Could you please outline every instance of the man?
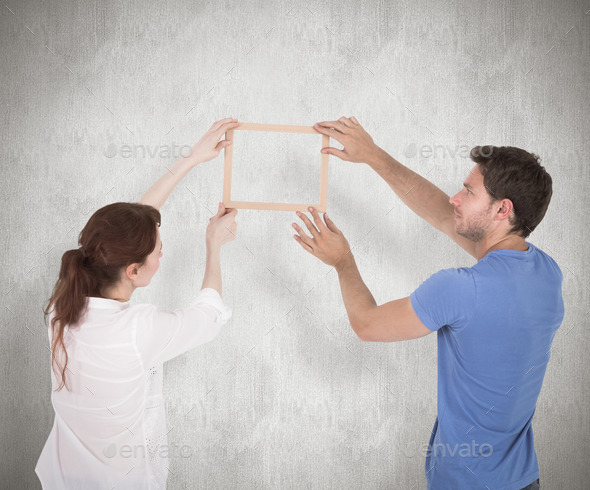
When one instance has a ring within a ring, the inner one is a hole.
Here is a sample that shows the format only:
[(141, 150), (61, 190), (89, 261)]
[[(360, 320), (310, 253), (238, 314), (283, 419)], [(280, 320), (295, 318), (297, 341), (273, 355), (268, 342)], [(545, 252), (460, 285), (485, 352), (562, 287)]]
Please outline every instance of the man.
[(355, 118), (342, 117), (337, 121), (319, 122), (314, 129), (342, 143), (344, 149), (326, 148), (321, 149), (346, 161), (366, 163), (384, 179), (405, 204), (434, 227), (446, 234), (479, 261), (474, 266), (440, 270), (426, 280), (409, 296), (378, 306), (362, 279), (346, 238), (325, 213), (323, 222), (316, 210), (310, 208), (313, 223), (305, 214), (297, 213), (312, 237), (294, 222), (295, 238), (301, 246), (337, 271), (343, 298), (351, 326), (361, 340), (387, 342), (415, 339), (437, 330), (438, 350), (438, 386), (437, 415), (428, 448), (425, 469), (429, 489), (539, 489), (539, 470), (533, 442), (532, 420), (550, 353), (552, 340), (563, 319), (564, 311), (561, 289), (563, 275), (552, 258), (525, 240), (543, 218), (552, 195), (552, 180), (535, 156), (519, 148), (486, 146), (473, 148), (471, 158), (475, 163), (459, 192), (451, 198), (434, 185), (397, 161), (377, 146)]

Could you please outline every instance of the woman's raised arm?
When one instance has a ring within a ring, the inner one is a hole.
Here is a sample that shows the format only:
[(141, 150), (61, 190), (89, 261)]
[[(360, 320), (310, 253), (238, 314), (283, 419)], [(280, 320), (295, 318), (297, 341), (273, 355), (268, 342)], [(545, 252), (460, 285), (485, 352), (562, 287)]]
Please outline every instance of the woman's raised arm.
[(176, 186), (192, 168), (201, 163), (215, 158), (223, 148), (231, 144), (231, 140), (225, 140), (219, 141), (221, 136), (238, 125), (237, 119), (228, 118), (215, 122), (210, 128), (192, 148), (189, 154), (181, 156), (174, 164), (171, 169), (167, 169), (165, 174), (158, 179), (138, 201), (141, 204), (148, 204), (159, 210), (166, 201), (172, 191)]

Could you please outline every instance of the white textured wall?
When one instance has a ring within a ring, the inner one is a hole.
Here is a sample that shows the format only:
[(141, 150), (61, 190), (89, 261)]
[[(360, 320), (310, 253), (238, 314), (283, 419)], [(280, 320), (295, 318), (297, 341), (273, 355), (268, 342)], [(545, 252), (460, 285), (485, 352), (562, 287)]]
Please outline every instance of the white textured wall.
[[(33, 470), (52, 423), (48, 341), (41, 311), (56, 280), (63, 251), (77, 246), (77, 235), (93, 211), (113, 201), (135, 201), (175, 160), (168, 149), (195, 142), (214, 120), (234, 116), (245, 122), (305, 125), (354, 114), (380, 146), (451, 194), (457, 191), (471, 166), (466, 152), (476, 144), (514, 145), (539, 154), (554, 180), (554, 196), (544, 221), (528, 239), (554, 257), (564, 272), (565, 321), (557, 335), (533, 424), (543, 488), (587, 488), (589, 479), (589, 358), (588, 163), (590, 18), (588, 2), (386, 2), (328, 1), (293, 2), (9, 1), (0, 8), (0, 149), (2, 198), (1, 381), (0, 473), (3, 488), (41, 488)], [(294, 213), (241, 210), (237, 240), (223, 247), (224, 295), (235, 316), (216, 340), (167, 364), (165, 381), (171, 444), (189, 446), (192, 458), (173, 458), (168, 488), (424, 488), (423, 444), (427, 444), (436, 412), (436, 335), (398, 344), (361, 343), (348, 325), (335, 272), (305, 252), (291, 237)], [(411, 212), (368, 167), (330, 158), (328, 210), (350, 241), (363, 277), (379, 303), (409, 295), (422, 281), (441, 268), (474, 265), (474, 259)], [(201, 285), (205, 255), (204, 232), (210, 212), (221, 198), (223, 165), (221, 157), (194, 168), (162, 208), (164, 252), (160, 271), (148, 288), (136, 291), (132, 299), (170, 309), (188, 304)], [(260, 179), (257, 185), (272, 190), (288, 184), (277, 179)]]

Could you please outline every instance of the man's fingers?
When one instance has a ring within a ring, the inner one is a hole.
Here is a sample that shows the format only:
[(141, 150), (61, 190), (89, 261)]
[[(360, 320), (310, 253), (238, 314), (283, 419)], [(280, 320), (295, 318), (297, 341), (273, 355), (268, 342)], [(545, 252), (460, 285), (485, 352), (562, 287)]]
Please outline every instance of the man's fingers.
[(322, 148), (321, 152), (331, 154), (336, 156), (343, 160), (348, 160), (348, 156), (344, 150), (337, 149), (332, 147), (324, 147), (326, 148)]
[(315, 224), (320, 232), (320, 233), (325, 231), (328, 229), (327, 228), (325, 224), (321, 219), (318, 212), (316, 208), (310, 207), (310, 212), (314, 220)]
[(325, 122), (322, 122), (318, 123), (313, 127), (319, 126), (323, 128), (327, 128), (328, 129), (333, 128), (339, 132), (343, 134), (347, 134), (349, 132), (349, 128), (341, 122), (339, 121), (329, 121)]
[(354, 124), (350, 119), (343, 116), (337, 120), (349, 128), (355, 127), (354, 126)]
[(316, 238), (319, 234), (319, 232), (314, 225), (304, 213), (297, 213), (300, 219), (302, 220), (313, 237), (314, 238)]
[(311, 245), (313, 241), (313, 239), (307, 236), (301, 227), (295, 223), (292, 224), (292, 225), (299, 235), (299, 239), (311, 249)]
[(351, 121), (357, 125), (361, 125), (360, 124), (357, 119), (353, 116), (350, 117)]
[(326, 213), (324, 213), (324, 219), (328, 228), (331, 231), (335, 233), (340, 233), (340, 231), (336, 226), (332, 220), (328, 217)]
[(334, 139), (341, 143), (342, 143), (341, 139), (344, 135), (340, 132), (335, 130), (335, 129), (328, 128), (317, 125), (315, 125), (314, 128), (318, 133), (329, 136), (329, 137)]
[(297, 235), (294, 235), (294, 238), (304, 249), (313, 254), (313, 249), (306, 243)]

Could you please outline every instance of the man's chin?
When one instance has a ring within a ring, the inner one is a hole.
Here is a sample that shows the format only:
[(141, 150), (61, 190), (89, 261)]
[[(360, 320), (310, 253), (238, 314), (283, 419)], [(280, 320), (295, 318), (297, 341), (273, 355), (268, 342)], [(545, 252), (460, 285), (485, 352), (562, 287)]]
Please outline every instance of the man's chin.
[(467, 233), (463, 230), (459, 229), (457, 225), (455, 228), (456, 233), (461, 236), (471, 241), (476, 242), (478, 241), (472, 237), (474, 236), (470, 235), (472, 234)]

